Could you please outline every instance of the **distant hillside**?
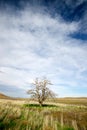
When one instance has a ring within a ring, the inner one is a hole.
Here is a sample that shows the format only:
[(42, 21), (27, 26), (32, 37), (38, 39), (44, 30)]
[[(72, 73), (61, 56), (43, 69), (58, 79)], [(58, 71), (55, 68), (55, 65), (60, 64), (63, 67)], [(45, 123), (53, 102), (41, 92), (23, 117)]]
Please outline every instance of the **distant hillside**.
[(0, 99), (9, 99), (12, 98), (1, 93), (0, 94)]

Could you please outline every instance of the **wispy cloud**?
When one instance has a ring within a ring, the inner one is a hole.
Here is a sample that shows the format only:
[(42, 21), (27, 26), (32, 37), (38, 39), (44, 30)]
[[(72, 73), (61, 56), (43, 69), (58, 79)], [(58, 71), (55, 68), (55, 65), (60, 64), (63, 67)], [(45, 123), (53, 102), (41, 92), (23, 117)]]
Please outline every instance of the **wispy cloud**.
[[(71, 90), (73, 96), (76, 94), (77, 96), (81, 94), (81, 89), (87, 90), (86, 83), (87, 85), (87, 79), (83, 72), (87, 74), (87, 47), (86, 40), (84, 44), (83, 45), (83, 41), (74, 39), (68, 35), (75, 32), (80, 29), (79, 28), (79, 23), (77, 22), (68, 23), (64, 21), (61, 17), (57, 15), (57, 17), (53, 18), (49, 13), (44, 10), (44, 6), (41, 10), (41, 8), (34, 7), (34, 8), (28, 5), (22, 10), (14, 12), (10, 10), (10, 13), (8, 9), (8, 11), (0, 12), (0, 71), (5, 73), (0, 73), (0, 83), (6, 86), (14, 86), (17, 88), (23, 89), (27, 90), (29, 87), (29, 83), (36, 77), (46, 76), (53, 82), (54, 86), (52, 89), (57, 92), (58, 90), (59, 95), (62, 96), (68, 96)], [(80, 90), (75, 94), (75, 92), (76, 88), (80, 88)], [(87, 96), (85, 95), (87, 94), (84, 95), (84, 91), (82, 96)], [(65, 94), (65, 90), (66, 92), (68, 94)], [(72, 91), (73, 88), (73, 93)]]

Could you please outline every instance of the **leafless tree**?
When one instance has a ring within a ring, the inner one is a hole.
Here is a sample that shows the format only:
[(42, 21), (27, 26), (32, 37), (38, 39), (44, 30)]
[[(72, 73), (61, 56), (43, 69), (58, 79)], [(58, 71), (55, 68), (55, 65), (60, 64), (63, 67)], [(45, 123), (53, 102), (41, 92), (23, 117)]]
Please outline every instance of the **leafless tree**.
[(43, 102), (48, 98), (54, 98), (56, 96), (54, 92), (50, 90), (50, 89), (46, 86), (51, 85), (53, 84), (48, 80), (47, 79), (47, 78), (40, 79), (36, 78), (34, 82), (33, 84), (32, 82), (32, 89), (28, 90), (27, 94), (31, 95), (31, 97), (37, 100), (42, 107)]

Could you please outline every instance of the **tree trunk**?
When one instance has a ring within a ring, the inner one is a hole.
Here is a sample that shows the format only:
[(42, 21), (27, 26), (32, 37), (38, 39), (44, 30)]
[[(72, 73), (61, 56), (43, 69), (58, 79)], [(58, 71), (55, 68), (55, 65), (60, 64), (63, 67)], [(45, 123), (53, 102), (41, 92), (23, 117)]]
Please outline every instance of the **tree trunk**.
[(44, 104), (40, 101), (39, 103), (41, 107), (43, 105)]

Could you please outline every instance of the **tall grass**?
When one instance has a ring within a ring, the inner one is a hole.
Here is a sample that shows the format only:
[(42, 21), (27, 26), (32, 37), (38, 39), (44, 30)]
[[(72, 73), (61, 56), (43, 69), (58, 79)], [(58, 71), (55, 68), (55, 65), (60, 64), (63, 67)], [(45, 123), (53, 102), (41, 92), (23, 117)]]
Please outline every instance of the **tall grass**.
[[(2, 104), (0, 107), (0, 130), (86, 130), (87, 126), (87, 124), (83, 118), (85, 118), (86, 118), (81, 115), (77, 115), (73, 112), (65, 111), (59, 107), (53, 106), (52, 105), (50, 106), (47, 105), (40, 107), (37, 105), (23, 105), (21, 106), (9, 103), (5, 104)], [(83, 119), (83, 123), (81, 126), (80, 122)], [(80, 121), (79, 119), (80, 117)], [(87, 113), (86, 114), (87, 116)]]

